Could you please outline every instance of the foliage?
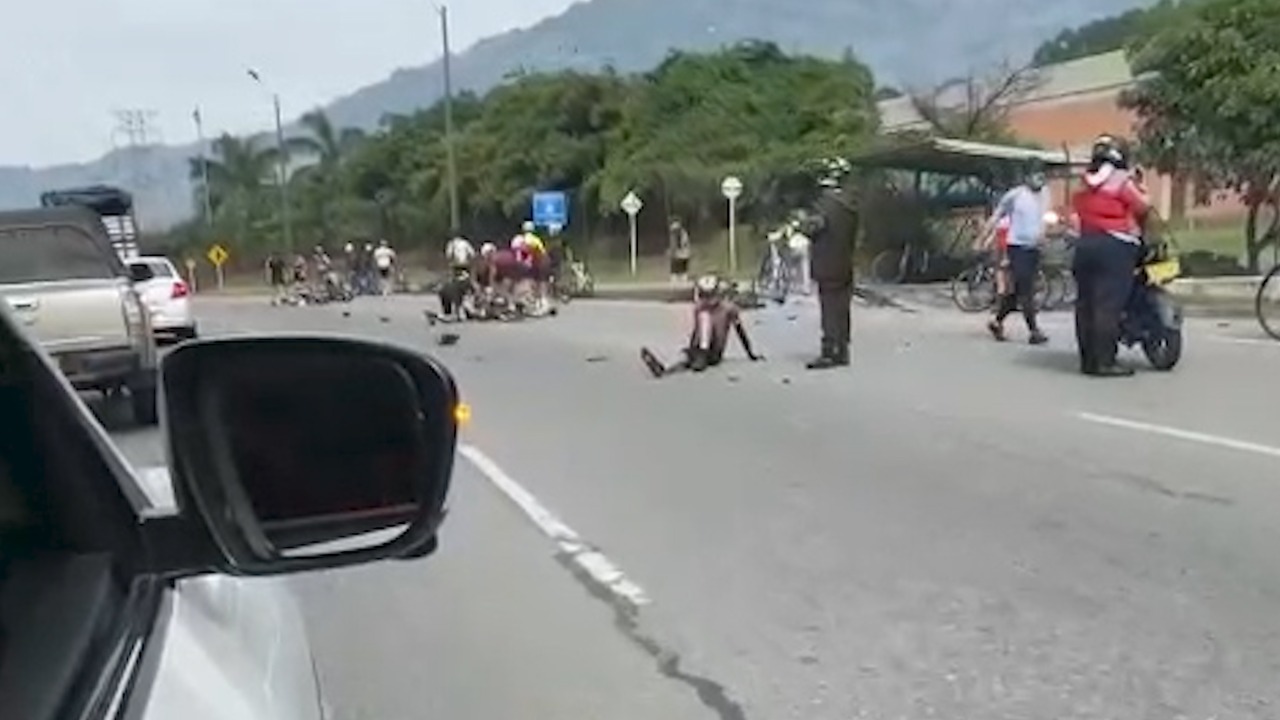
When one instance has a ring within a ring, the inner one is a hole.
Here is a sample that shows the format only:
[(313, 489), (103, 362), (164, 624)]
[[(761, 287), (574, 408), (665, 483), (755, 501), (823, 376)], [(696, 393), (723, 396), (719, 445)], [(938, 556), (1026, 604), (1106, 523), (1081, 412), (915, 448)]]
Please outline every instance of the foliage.
[(1246, 235), (1246, 253), (1250, 270), (1257, 270), (1259, 253), (1280, 238), (1280, 213), (1275, 212), (1280, 181), (1280, 4), (1270, 0), (1211, 0), (1186, 7), (1185, 13), (1132, 53), (1134, 72), (1146, 76), (1121, 102), (1138, 114), (1138, 138), (1143, 157), (1162, 171), (1189, 174), (1205, 187), (1224, 187), (1238, 192), (1249, 208)]
[(1125, 49), (1136, 42), (1141, 42), (1155, 33), (1175, 15), (1181, 3), (1177, 0), (1162, 0), (1151, 8), (1135, 8), (1121, 14), (1097, 20), (1076, 28), (1064, 30), (1052, 39), (1042, 44), (1033, 54), (1032, 66), (1039, 67), (1065, 62), (1103, 53)]
[[(785, 54), (769, 42), (744, 42), (711, 54), (674, 53), (647, 75), (622, 75), (607, 69), (601, 72), (516, 73), (482, 97), (467, 93), (454, 97), (455, 151), (463, 231), (479, 240), (509, 235), (527, 215), (533, 191), (559, 189), (570, 195), (574, 234), (586, 238), (593, 229), (620, 229), (626, 223), (616, 203), (631, 189), (648, 203), (642, 219), (659, 235), (668, 215), (683, 215), (690, 224), (724, 221), (720, 181), (728, 173), (742, 177), (747, 190), (740, 202), (745, 223), (753, 217), (781, 217), (814, 190), (809, 171), (817, 158), (857, 151), (877, 129), (872, 73), (849, 53), (839, 62)], [(442, 104), (413, 115), (386, 117), (380, 130), (367, 136), (334, 127), (321, 112), (303, 118), (305, 133), (286, 142), (291, 172), (289, 183), (297, 248), (377, 234), (405, 247), (441, 244), (448, 233), (448, 183)], [(254, 141), (222, 138), (210, 163), (210, 183), (215, 197), (214, 220), (223, 236), (254, 254), (279, 242), (279, 198), (272, 171), (277, 156)]]

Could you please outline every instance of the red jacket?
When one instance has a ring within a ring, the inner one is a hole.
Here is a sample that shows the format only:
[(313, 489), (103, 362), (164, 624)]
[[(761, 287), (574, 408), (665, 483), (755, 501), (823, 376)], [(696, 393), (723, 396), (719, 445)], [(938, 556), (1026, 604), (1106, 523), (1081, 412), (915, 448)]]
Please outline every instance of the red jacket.
[(1121, 236), (1125, 239), (1138, 240), (1141, 230), (1141, 218), (1149, 208), (1149, 201), (1127, 172), (1112, 169), (1108, 167), (1097, 173), (1087, 173), (1084, 177), (1084, 186), (1073, 195), (1072, 202), (1081, 233), (1105, 233)]

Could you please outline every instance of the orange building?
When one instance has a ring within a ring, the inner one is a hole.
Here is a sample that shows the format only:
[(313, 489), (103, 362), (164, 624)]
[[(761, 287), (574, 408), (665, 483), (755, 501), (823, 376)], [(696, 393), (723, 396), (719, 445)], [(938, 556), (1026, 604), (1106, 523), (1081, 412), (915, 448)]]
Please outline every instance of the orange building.
[[(1093, 139), (1104, 133), (1133, 136), (1134, 114), (1118, 106), (1121, 93), (1136, 82), (1123, 50), (1093, 56), (1039, 69), (1028, 83), (1028, 89), (1009, 100), (1008, 117), (1011, 130), (1019, 137), (1039, 144), (1048, 149), (1064, 149), (1073, 157), (1087, 157)], [(1243, 212), (1243, 206), (1229, 193), (1219, 193), (1208, 206), (1192, 203), (1192, 191), (1183, 183), (1152, 173), (1147, 176), (1147, 185), (1162, 215), (1166, 217), (1212, 218), (1237, 215)], [(908, 98), (896, 98), (879, 103), (883, 130), (888, 132), (920, 128), (923, 124)], [(964, 105), (963, 88), (957, 88), (956, 105)], [(941, 100), (946, 104), (949, 95), (944, 91)]]

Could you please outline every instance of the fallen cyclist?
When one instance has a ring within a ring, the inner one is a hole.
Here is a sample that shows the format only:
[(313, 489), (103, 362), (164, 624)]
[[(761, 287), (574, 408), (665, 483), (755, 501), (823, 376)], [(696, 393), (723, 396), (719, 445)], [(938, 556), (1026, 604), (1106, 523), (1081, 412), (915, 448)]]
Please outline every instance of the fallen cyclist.
[(686, 370), (699, 372), (721, 363), (728, 343), (730, 330), (735, 332), (748, 358), (754, 362), (764, 360), (763, 356), (755, 352), (742, 322), (740, 309), (730, 296), (732, 289), (730, 283), (714, 273), (699, 277), (695, 284), (692, 319), (693, 323), (687, 346), (681, 350), (682, 358), (670, 367), (666, 365), (648, 348), (641, 348), (641, 359), (655, 378)]

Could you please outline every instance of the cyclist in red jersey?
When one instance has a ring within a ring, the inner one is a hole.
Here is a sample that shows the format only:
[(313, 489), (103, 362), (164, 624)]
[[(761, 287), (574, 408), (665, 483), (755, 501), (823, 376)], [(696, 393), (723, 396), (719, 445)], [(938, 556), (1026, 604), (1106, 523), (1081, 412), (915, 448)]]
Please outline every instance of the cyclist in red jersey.
[(1130, 172), (1128, 155), (1122, 145), (1109, 135), (1096, 140), (1088, 170), (1083, 177), (1083, 187), (1074, 194), (1072, 203), (1079, 234), (1072, 268), (1079, 292), (1075, 307), (1076, 333), (1082, 374), (1101, 377), (1131, 376), (1134, 370), (1117, 364), (1121, 317), (1133, 288), (1135, 270), (1141, 254), (1143, 226), (1150, 208), (1148, 199)]

